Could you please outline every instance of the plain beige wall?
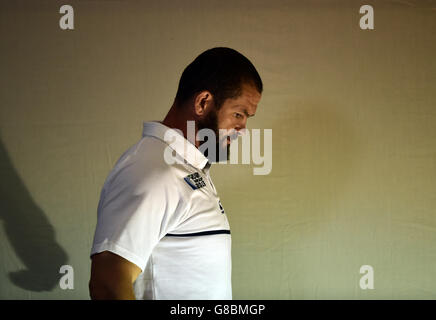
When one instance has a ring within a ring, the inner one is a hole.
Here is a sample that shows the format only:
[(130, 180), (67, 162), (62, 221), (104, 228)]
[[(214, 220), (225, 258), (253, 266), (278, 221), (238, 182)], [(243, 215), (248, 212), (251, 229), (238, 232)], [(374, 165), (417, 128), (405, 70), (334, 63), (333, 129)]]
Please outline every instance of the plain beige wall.
[[(59, 28), (61, 2), (54, 1), (0, 1), (0, 176), (1, 180), (0, 235), (0, 299), (88, 299), (89, 256), (96, 220), (96, 210), (102, 183), (121, 153), (140, 139), (143, 121), (163, 119), (173, 100), (181, 72), (200, 52), (215, 46), (227, 46), (237, 49), (251, 59), (264, 80), (264, 93), (255, 118), (249, 124), (249, 128), (271, 128), (273, 132), (273, 170), (268, 176), (253, 176), (253, 166), (213, 166), (211, 172), (231, 225), (233, 258), (233, 294), (235, 299), (436, 299), (436, 73), (436, 1), (167, 1), (127, 1), (69, 1), (75, 11), (75, 30), (65, 32)], [(359, 8), (364, 4), (374, 5), (375, 30), (361, 30)], [(69, 263), (74, 269), (74, 290), (60, 290), (59, 266)], [(360, 290), (361, 265), (371, 265), (374, 269), (374, 290)]]

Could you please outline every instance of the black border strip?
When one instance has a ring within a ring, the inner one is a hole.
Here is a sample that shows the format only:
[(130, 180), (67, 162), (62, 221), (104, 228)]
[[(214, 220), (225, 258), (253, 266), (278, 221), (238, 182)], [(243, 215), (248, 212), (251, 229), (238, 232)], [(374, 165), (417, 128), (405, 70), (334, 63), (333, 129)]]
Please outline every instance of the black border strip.
[(222, 234), (230, 234), (230, 230), (209, 230), (211, 231), (206, 231), (193, 233), (181, 234), (173, 234), (169, 233), (165, 235), (167, 236), (178, 237), (182, 237), (201, 236), (207, 235)]
[[(59, 308), (67, 310), (74, 320), (83, 318), (84, 312), (95, 314), (97, 318), (125, 317), (127, 308), (133, 312), (143, 313), (145, 308), (150, 313), (158, 315), (158, 319), (180, 320), (197, 318), (197, 316), (178, 313), (174, 313), (174, 309), (193, 307), (203, 307), (204, 311), (201, 317), (202, 320), (215, 319), (255, 320), (272, 319), (285, 319), (284, 315), (305, 314), (319, 317), (319, 319), (323, 319), (330, 315), (335, 319), (351, 319), (350, 315), (358, 314), (359, 310), (364, 310), (371, 314), (376, 314), (387, 319), (428, 319), (430, 314), (435, 311), (436, 300), (405, 300), (404, 298), (399, 300), (353, 300), (349, 301), (339, 300), (200, 300), (154, 300), (132, 301), (120, 301), (108, 300), (104, 301), (66, 300), (0, 300), (0, 308), (4, 313), (9, 309), (16, 319), (22, 315), (27, 319), (33, 319), (38, 314), (44, 317), (52, 310)], [(377, 319), (371, 316), (365, 319)], [(266, 293), (256, 292), (262, 296)], [(433, 299), (430, 294), (428, 299)], [(413, 298), (413, 292), (409, 298)], [(358, 316), (357, 319), (364, 318)]]

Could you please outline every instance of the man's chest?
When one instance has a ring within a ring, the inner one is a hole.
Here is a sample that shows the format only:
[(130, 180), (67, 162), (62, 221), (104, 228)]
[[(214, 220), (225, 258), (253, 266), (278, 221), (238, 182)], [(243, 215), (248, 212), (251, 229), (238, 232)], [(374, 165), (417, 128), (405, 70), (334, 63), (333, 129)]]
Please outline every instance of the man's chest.
[(219, 197), (216, 189), (209, 175), (203, 172), (196, 171), (194, 172), (185, 172), (183, 175), (184, 190), (188, 201), (186, 210), (185, 219), (175, 229), (171, 231), (171, 234), (194, 233), (216, 230), (224, 230), (228, 231), (230, 229), (226, 213)]

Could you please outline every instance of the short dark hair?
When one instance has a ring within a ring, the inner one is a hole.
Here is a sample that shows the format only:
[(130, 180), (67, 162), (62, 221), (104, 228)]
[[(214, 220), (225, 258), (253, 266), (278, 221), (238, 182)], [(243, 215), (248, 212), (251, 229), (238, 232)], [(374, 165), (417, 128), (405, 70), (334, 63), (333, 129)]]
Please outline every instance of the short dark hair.
[(210, 91), (213, 96), (216, 107), (220, 108), (224, 101), (229, 98), (236, 98), (242, 94), (242, 84), (252, 84), (260, 94), (262, 93), (263, 87), (262, 81), (254, 65), (243, 55), (234, 49), (223, 47), (217, 47), (205, 51), (186, 67), (181, 76), (175, 100), (176, 104), (182, 105), (195, 94), (205, 90)]

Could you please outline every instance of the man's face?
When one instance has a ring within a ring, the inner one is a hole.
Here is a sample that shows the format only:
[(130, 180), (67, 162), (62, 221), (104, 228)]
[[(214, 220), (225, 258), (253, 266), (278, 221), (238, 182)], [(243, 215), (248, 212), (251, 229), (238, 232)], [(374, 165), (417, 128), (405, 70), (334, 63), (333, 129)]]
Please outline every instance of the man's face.
[[(261, 95), (254, 86), (246, 84), (242, 84), (242, 92), (239, 97), (226, 99), (219, 110), (212, 110), (204, 120), (199, 123), (199, 129), (208, 128), (214, 131), (217, 137), (216, 146), (216, 155), (223, 154), (220, 150), (226, 150), (226, 159), (219, 159), (222, 160), (229, 160), (230, 156), (230, 150), (229, 146), (232, 140), (236, 139), (239, 131), (246, 128), (248, 118), (254, 116), (256, 112), (258, 104), (261, 98)], [(233, 134), (231, 135), (219, 135), (219, 129), (224, 129)]]
[(242, 93), (239, 97), (232, 99), (226, 99), (221, 107), (217, 112), (218, 126), (219, 129), (234, 130), (236, 132), (246, 128), (248, 118), (254, 116), (256, 112), (258, 104), (261, 98), (261, 95), (254, 86), (246, 84), (242, 85)]

